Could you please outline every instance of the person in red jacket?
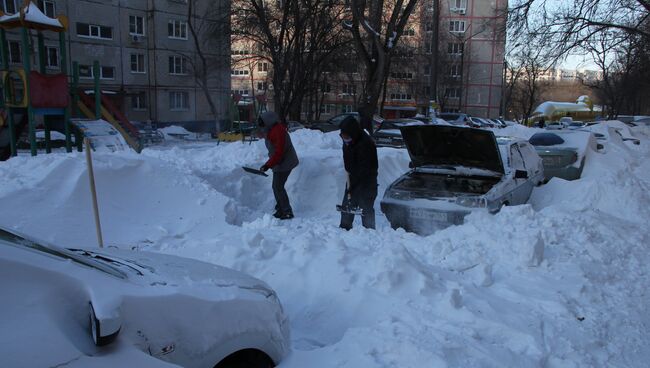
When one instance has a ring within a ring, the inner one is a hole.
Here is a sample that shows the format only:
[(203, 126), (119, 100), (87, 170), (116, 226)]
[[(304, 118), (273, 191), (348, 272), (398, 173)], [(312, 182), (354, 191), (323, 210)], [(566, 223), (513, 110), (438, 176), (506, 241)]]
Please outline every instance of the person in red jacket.
[(281, 219), (290, 219), (294, 217), (288, 196), (285, 188), (285, 184), (292, 170), (298, 165), (299, 161), (287, 129), (285, 125), (281, 123), (279, 116), (274, 112), (268, 111), (261, 114), (258, 120), (258, 124), (268, 150), (269, 160), (259, 169), (264, 172), (271, 168), (273, 172), (273, 182), (272, 187), (276, 203), (274, 217)]

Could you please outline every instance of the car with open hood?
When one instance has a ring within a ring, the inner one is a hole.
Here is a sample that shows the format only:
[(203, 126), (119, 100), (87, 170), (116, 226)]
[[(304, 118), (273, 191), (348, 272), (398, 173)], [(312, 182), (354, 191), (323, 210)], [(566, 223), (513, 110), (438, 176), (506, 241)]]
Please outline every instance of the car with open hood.
[(503, 205), (517, 205), (526, 203), (535, 185), (539, 185), (544, 179), (542, 162), (532, 146), (526, 140), (509, 137), (496, 137), (492, 131), (481, 129), (437, 125), (401, 127), (402, 134), (411, 159), (410, 170), (396, 180), (386, 189), (381, 204), (381, 209), (393, 227), (422, 234), (428, 234), (438, 229), (454, 224), (461, 224), (465, 216), (474, 211), (481, 210), (496, 213)]
[(264, 282), (234, 270), (195, 260), (155, 253), (107, 248), (79, 249), (58, 247), (0, 228), (0, 288), (3, 298), (0, 308), (3, 329), (0, 351), (4, 367), (46, 367), (63, 366), (73, 362), (75, 366), (120, 366), (114, 362), (128, 362), (128, 366), (141, 367), (174, 365), (188, 367), (273, 367), (285, 357), (289, 350), (289, 331), (288, 320), (275, 292)]
[(418, 126), (425, 125), (425, 123), (419, 120), (413, 119), (408, 119), (393, 119), (389, 120), (387, 119), (381, 122), (378, 129), (374, 132), (373, 136), (377, 146), (380, 147), (388, 147), (401, 148), (405, 147), (401, 134), (400, 128), (407, 126)]

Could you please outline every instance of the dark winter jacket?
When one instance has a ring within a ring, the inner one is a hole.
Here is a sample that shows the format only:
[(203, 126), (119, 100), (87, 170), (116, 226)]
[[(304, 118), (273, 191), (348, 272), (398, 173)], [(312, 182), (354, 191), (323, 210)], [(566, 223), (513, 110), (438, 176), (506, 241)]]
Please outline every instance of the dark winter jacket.
[(269, 160), (264, 164), (275, 172), (282, 172), (289, 171), (296, 167), (299, 163), (298, 158), (287, 129), (285, 125), (280, 122), (275, 113), (264, 113), (261, 117), (263, 124), (262, 128), (264, 132), (265, 144), (268, 150)]
[(352, 143), (343, 145), (343, 156), (345, 168), (350, 177), (350, 185), (349, 190), (353, 197), (363, 196), (364, 192), (368, 194), (376, 193), (377, 187), (378, 163), (376, 146), (373, 139), (364, 131), (361, 128), (357, 120), (353, 117), (348, 117), (341, 122), (340, 126), (341, 132), (349, 135), (352, 139)]

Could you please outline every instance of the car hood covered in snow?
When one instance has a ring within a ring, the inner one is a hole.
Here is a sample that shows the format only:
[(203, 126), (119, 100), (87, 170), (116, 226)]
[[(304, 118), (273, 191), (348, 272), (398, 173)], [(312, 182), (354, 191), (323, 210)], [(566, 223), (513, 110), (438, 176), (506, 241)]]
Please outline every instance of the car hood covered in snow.
[(426, 126), (413, 126), (401, 128), (402, 135), (410, 155), (414, 167), (427, 166), (459, 166), (483, 169), (503, 174), (504, 170), (495, 136), (492, 131), (452, 126), (430, 125)]

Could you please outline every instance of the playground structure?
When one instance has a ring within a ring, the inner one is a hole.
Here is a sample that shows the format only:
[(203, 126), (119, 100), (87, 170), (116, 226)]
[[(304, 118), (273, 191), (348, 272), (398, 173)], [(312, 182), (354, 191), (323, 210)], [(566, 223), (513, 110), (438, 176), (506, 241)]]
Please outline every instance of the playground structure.
[(230, 106), (230, 114), (232, 125), (224, 132), (220, 132), (217, 137), (219, 141), (229, 142), (236, 141), (245, 141), (247, 137), (252, 141), (255, 140), (252, 134), (257, 129), (256, 120), (259, 115), (264, 111), (262, 102), (264, 102), (264, 96), (256, 96), (256, 98), (251, 100), (243, 100), (240, 95), (236, 94), (232, 96), (232, 102)]
[(541, 103), (534, 111), (531, 115), (529, 122), (538, 122), (542, 120), (546, 122), (557, 121), (564, 117), (569, 117), (577, 121), (593, 121), (603, 114), (600, 108), (595, 106), (588, 96), (580, 96), (575, 103), (567, 102), (559, 102), (549, 101)]
[[(31, 156), (37, 155), (36, 132), (37, 124), (36, 117), (41, 116), (45, 135), (45, 148), (47, 153), (51, 153), (51, 132), (54, 127), (64, 131), (66, 151), (71, 152), (73, 148), (72, 136), (75, 135), (75, 144), (78, 151), (82, 151), (83, 131), (74, 125), (70, 118), (84, 116), (89, 119), (103, 119), (112, 125), (124, 138), (130, 147), (140, 153), (141, 147), (138, 129), (116, 108), (107, 96), (103, 95), (100, 86), (100, 73), (98, 60), (93, 63), (94, 87), (92, 91), (85, 91), (79, 88), (79, 65), (73, 61), (72, 87), (69, 81), (65, 34), (68, 28), (68, 19), (61, 14), (56, 18), (49, 18), (30, 0), (25, 0), (17, 13), (9, 15), (0, 12), (0, 51), (2, 58), (1, 76), (2, 80), (3, 97), (0, 101), (0, 138), (8, 131), (8, 145), (4, 145), (0, 139), (0, 160), (17, 155), (17, 140), (27, 127)], [(59, 42), (59, 63), (61, 72), (57, 74), (47, 74), (44, 32), (53, 32), (58, 34)], [(10, 68), (6, 34), (7, 30), (19, 30), (21, 36), (22, 68)], [(30, 40), (34, 30), (37, 36), (39, 71), (31, 69)]]

